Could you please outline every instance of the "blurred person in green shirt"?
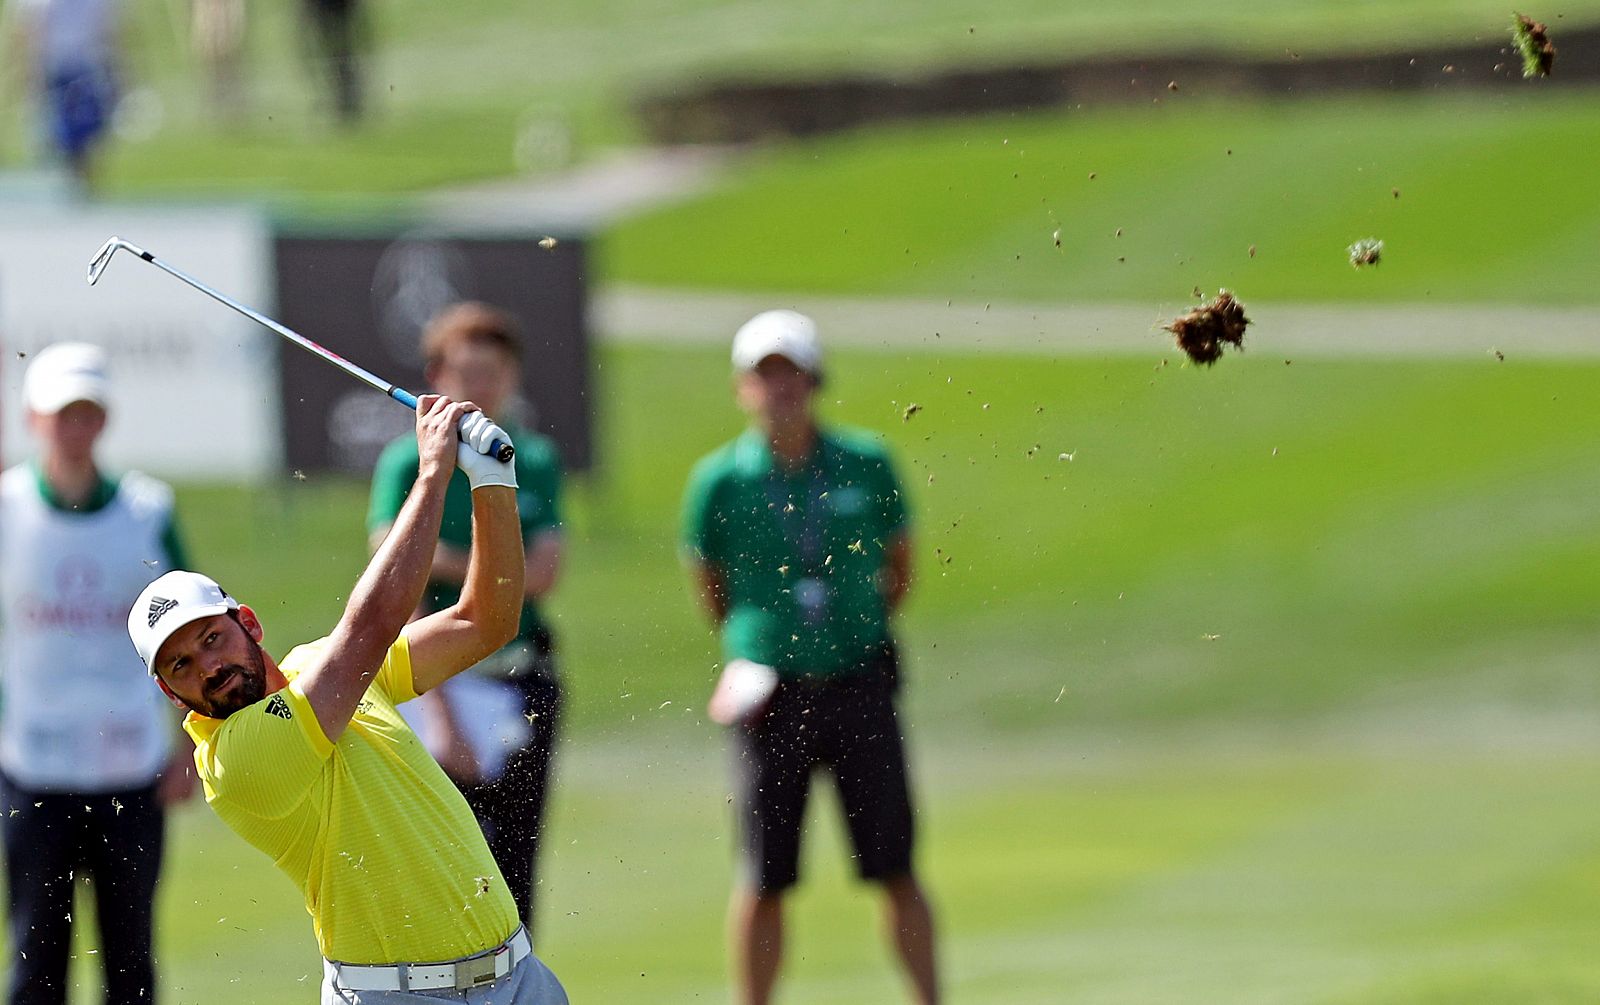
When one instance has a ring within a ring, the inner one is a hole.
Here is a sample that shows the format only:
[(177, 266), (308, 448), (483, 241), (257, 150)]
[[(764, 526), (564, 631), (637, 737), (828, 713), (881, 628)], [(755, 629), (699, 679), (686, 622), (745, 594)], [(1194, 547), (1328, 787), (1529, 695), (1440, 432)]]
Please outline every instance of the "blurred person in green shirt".
[[(429, 750), (467, 798), (514, 897), (523, 924), (532, 932), (536, 861), (562, 700), (552, 635), (539, 608), (557, 582), (562, 558), (559, 457), (550, 439), (510, 423), (505, 417), (519, 385), (521, 342), (512, 317), (483, 303), (465, 302), (448, 307), (431, 320), (421, 336), (428, 380), (434, 389), (454, 399), (474, 402), (506, 429), (516, 444), (517, 501), (525, 549), (525, 588), (518, 635), (504, 649), (402, 710)], [(419, 617), (454, 604), (465, 577), (471, 541), (471, 494), (460, 472), (448, 485), (438, 543)], [(367, 523), (374, 549), (386, 535), (419, 473), (416, 437), (404, 435), (384, 448), (373, 477)]]
[(733, 721), (742, 867), (729, 910), (736, 1000), (754, 1005), (770, 1001), (782, 959), (784, 893), (797, 882), (802, 823), (812, 775), (820, 768), (834, 774), (859, 875), (884, 891), (888, 926), (917, 1003), (935, 1003), (939, 998), (932, 914), (913, 869), (913, 809), (897, 712), (898, 658), (890, 622), (912, 579), (910, 526), (904, 497), (884, 447), (869, 434), (821, 427), (813, 410), (823, 375), (821, 345), (810, 317), (777, 309), (758, 315), (738, 330), (733, 348), (737, 400), (752, 422), (742, 435), (702, 459), (692, 471), (684, 505), (683, 544), (703, 604), (720, 632), (725, 668), (719, 692), (741, 671), (769, 681), (770, 694)]

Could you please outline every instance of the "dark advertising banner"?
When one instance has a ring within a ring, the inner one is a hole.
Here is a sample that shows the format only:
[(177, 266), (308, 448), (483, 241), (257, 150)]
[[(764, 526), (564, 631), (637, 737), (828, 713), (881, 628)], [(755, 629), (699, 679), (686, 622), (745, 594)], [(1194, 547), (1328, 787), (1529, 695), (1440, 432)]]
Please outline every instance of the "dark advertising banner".
[[(287, 326), (381, 377), (419, 394), (427, 390), (419, 342), (423, 325), (442, 307), (461, 300), (479, 300), (509, 312), (520, 324), (524, 345), (521, 401), (510, 419), (553, 437), (568, 471), (587, 470), (593, 461), (585, 300), (585, 256), (582, 242), (565, 240), (544, 248), (537, 238), (494, 239), (416, 234), (382, 238), (279, 236), (275, 243), (278, 318)], [(414, 428), (411, 411), (286, 340), (279, 340), (286, 465), (297, 471), (338, 470), (366, 476), (386, 442)]]

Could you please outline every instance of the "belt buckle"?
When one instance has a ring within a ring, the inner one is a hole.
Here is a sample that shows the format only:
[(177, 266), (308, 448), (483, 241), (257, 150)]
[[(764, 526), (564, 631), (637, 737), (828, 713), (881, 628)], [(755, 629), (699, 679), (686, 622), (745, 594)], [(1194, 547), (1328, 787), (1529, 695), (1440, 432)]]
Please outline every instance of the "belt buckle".
[(493, 983), (498, 977), (496, 965), (497, 954), (488, 954), (462, 961), (456, 963), (456, 989), (470, 989)]

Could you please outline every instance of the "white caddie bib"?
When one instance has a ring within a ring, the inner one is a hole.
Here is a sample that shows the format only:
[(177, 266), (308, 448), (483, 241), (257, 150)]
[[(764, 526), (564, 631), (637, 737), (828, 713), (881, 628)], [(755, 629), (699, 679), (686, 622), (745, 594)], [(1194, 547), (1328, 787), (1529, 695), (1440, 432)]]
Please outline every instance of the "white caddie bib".
[(76, 792), (103, 792), (149, 785), (164, 764), (171, 750), (173, 712), (147, 674), (126, 633), (127, 612), (143, 587), (171, 567), (162, 537), (172, 518), (172, 492), (165, 484), (133, 472), (123, 477), (110, 503), (89, 514), (55, 510), (40, 494), (34, 470), (23, 464), (0, 473), (0, 770), (24, 788)]

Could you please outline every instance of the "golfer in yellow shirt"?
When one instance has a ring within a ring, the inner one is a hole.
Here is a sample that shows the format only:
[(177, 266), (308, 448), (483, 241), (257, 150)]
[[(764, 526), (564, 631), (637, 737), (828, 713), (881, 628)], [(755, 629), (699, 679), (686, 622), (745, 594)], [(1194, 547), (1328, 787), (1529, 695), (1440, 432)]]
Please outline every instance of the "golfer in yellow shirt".
[[(473, 449), (507, 437), (470, 404), (425, 394), (417, 410), (420, 474), (390, 532), (358, 581), (340, 621), (326, 638), (294, 649), (278, 664), (259, 646), (265, 632), (257, 615), (203, 575), (172, 571), (148, 585), (129, 614), (129, 630), (135, 647), (167, 696), (189, 712), (184, 726), (196, 743), (196, 762), (207, 800), (229, 826), (273, 859), (303, 892), (325, 962), (324, 1005), (400, 1005), (445, 996), (477, 1005), (563, 1005), (568, 999), (554, 975), (533, 955), (511, 896), (464, 798), (405, 724), (395, 708), (498, 650), (516, 632), (522, 594), (523, 558), (513, 468)], [(406, 625), (422, 594), (437, 542), (446, 486), (458, 463), (472, 485), (472, 548), (467, 579), (456, 605)]]

